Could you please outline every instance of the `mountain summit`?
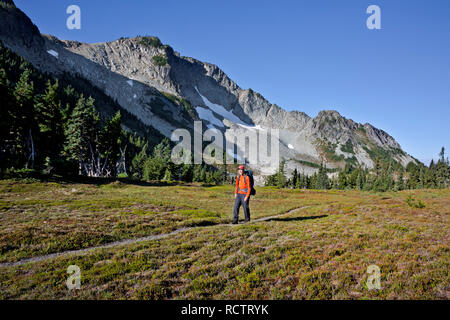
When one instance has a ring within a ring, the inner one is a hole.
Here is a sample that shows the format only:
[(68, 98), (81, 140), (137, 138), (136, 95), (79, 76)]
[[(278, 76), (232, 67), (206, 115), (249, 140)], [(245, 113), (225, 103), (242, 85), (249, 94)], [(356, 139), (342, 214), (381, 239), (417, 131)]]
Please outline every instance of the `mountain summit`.
[[(373, 168), (377, 157), (396, 161), (405, 166), (414, 159), (403, 151), (398, 143), (387, 133), (368, 124), (360, 124), (344, 117), (334, 110), (321, 111), (314, 119), (299, 111), (289, 112), (268, 101), (260, 94), (250, 89), (244, 90), (234, 83), (218, 66), (187, 57), (183, 57), (169, 46), (163, 44), (155, 37), (122, 38), (112, 42), (88, 44), (75, 41), (64, 41), (50, 35), (41, 34), (38, 29), (26, 15), (15, 6), (12, 0), (0, 0), (0, 39), (4, 45), (32, 63), (37, 69), (57, 77), (64, 74), (83, 79), (117, 102), (124, 109), (135, 116), (139, 126), (152, 127), (168, 138), (176, 128), (192, 129), (194, 120), (202, 120), (205, 128), (216, 128), (222, 131), (228, 130), (239, 133), (243, 130), (279, 129), (279, 152), (286, 161), (286, 169), (288, 173), (296, 168), (308, 174), (315, 172), (318, 164), (323, 163), (329, 168), (342, 168), (347, 164), (358, 165)], [(272, 174), (279, 165), (274, 163), (267, 166), (255, 165), (254, 170), (263, 175)], [(133, 129), (125, 124), (126, 131)]]

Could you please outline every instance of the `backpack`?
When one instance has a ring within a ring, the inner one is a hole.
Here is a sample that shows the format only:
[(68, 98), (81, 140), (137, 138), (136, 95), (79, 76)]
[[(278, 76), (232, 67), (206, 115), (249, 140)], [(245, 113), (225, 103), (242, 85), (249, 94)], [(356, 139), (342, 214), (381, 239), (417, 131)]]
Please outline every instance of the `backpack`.
[(250, 190), (250, 195), (256, 195), (256, 190), (254, 188), (254, 181), (253, 172), (250, 170), (245, 170), (244, 173), (244, 175), (248, 175), (249, 176), (250, 184), (251, 192)]

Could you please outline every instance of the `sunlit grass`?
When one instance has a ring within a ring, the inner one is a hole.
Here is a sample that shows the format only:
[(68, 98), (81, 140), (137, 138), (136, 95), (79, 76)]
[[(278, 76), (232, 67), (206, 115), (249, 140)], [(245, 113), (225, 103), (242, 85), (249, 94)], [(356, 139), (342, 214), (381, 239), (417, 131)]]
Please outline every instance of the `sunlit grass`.
[[(146, 186), (117, 183), (107, 185), (33, 182), (27, 183), (5, 180), (0, 182), (0, 261), (13, 261), (49, 253), (84, 248), (120, 240), (168, 232), (185, 227), (193, 228), (168, 238), (119, 247), (92, 251), (83, 255), (65, 256), (42, 262), (0, 269), (0, 297), (4, 299), (71, 299), (113, 299), (117, 298), (136, 299), (448, 299), (450, 290), (449, 271), (449, 236), (450, 190), (415, 190), (398, 192), (376, 193), (354, 191), (280, 190), (273, 188), (257, 188), (257, 196), (250, 200), (252, 219), (274, 216), (298, 207), (302, 209), (263, 221), (235, 226), (230, 225), (234, 198), (232, 186), (204, 187), (200, 185)], [(70, 264), (78, 265), (82, 272), (82, 290), (70, 291), (65, 287), (66, 270)], [(367, 267), (373, 263), (381, 268), (381, 290), (368, 290), (366, 283), (368, 278)], [(423, 202), (424, 207), (409, 206), (407, 199)]]

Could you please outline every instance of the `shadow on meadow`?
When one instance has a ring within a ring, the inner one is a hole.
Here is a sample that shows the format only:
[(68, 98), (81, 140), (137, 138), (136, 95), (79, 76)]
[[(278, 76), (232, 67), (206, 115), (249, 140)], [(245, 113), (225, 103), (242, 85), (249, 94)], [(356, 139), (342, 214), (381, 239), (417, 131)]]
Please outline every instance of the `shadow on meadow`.
[(265, 220), (267, 221), (279, 221), (283, 222), (300, 221), (305, 220), (318, 219), (328, 217), (328, 215), (318, 215), (320, 216), (315, 216), (297, 217), (277, 218), (273, 218)]
[(98, 177), (74, 176), (64, 176), (49, 174), (45, 174), (38, 171), (29, 170), (23, 173), (17, 172), (2, 175), (0, 179), (13, 179), (20, 183), (33, 182), (50, 182), (63, 184), (82, 184), (95, 185), (99, 186), (113, 183), (138, 186), (172, 186), (189, 184), (176, 181), (145, 181), (126, 178), (114, 178)]

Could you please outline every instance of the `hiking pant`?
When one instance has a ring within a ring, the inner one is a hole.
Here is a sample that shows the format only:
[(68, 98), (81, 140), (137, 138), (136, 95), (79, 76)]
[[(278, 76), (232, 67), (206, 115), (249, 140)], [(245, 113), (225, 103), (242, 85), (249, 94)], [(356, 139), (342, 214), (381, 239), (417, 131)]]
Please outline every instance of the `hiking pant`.
[(245, 218), (245, 220), (248, 221), (250, 220), (250, 213), (249, 204), (250, 196), (247, 201), (244, 201), (246, 194), (242, 194), (238, 193), (235, 200), (233, 218), (233, 222), (236, 223), (238, 222), (239, 211), (241, 204), (243, 207)]

